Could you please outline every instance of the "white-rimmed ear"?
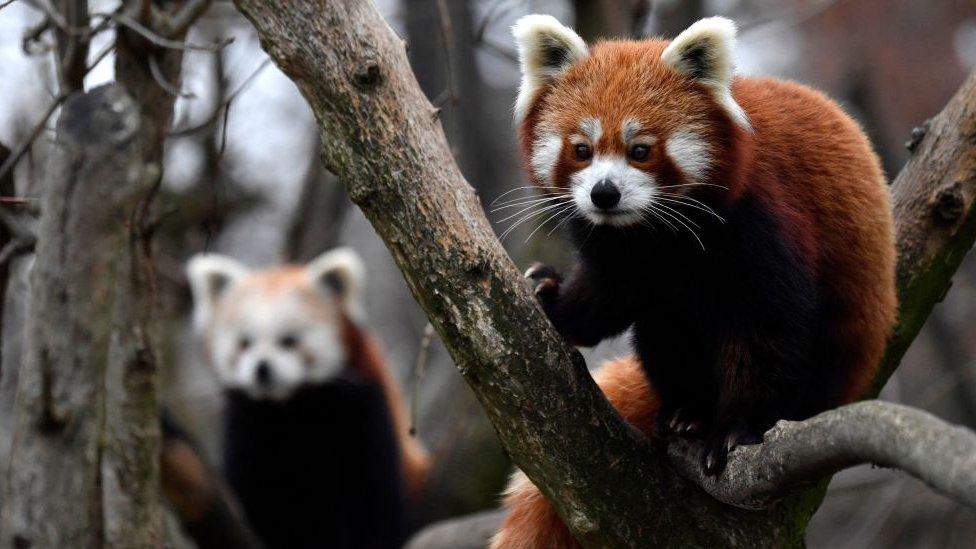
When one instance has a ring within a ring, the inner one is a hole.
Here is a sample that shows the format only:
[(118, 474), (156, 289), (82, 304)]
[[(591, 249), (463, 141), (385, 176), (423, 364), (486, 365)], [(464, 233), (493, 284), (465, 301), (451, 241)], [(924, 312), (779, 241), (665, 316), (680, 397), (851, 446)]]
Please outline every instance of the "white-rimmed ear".
[(675, 69), (711, 88), (715, 97), (736, 123), (749, 129), (749, 123), (745, 112), (734, 100), (731, 94), (731, 85), (733, 73), (733, 55), (737, 31), (734, 21), (723, 17), (711, 17), (697, 21), (676, 37), (662, 53), (661, 59)]
[(512, 29), (518, 50), (522, 78), (515, 107), (515, 117), (518, 122), (523, 119), (541, 87), (589, 55), (589, 50), (581, 37), (550, 15), (533, 14), (524, 16), (517, 20)]
[(197, 330), (202, 330), (210, 321), (217, 302), (221, 295), (250, 272), (246, 266), (231, 258), (216, 254), (198, 254), (190, 259), (187, 265), (187, 273), (190, 284), (194, 302), (194, 325)]
[(306, 267), (307, 272), (314, 282), (336, 296), (351, 319), (358, 322), (365, 318), (365, 312), (362, 303), (362, 291), (365, 280), (365, 268), (358, 254), (350, 248), (336, 248), (321, 255), (309, 263)]

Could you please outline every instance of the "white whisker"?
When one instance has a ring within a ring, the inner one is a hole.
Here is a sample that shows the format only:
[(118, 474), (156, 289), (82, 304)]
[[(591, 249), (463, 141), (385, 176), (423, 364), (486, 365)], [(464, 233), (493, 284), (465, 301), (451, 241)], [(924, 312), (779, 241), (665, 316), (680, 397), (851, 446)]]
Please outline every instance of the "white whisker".
[(704, 252), (706, 250), (703, 243), (694, 230), (679, 218), (672, 214), (667, 211), (668, 210), (677, 213), (674, 209), (668, 208), (662, 204), (658, 204), (656, 205), (663, 208), (667, 208), (667, 210), (663, 209), (659, 212), (669, 217), (687, 229), (698, 242), (701, 247)]
[(489, 211), (493, 213), (497, 211), (509, 208), (524, 206), (535, 204), (540, 204), (569, 197), (572, 195), (566, 194), (563, 195), (540, 197), (532, 199), (526, 199), (509, 203), (505, 203), (502, 205), (498, 205)]
[[(529, 212), (537, 208), (539, 205), (533, 204), (509, 216), (502, 219), (496, 221), (496, 223), (501, 223), (518, 216), (524, 213)], [(554, 204), (548, 205), (538, 210), (539, 213), (560, 205), (562, 203), (558, 203)]]
[(575, 203), (571, 203), (563, 208), (556, 211), (555, 213), (548, 217), (528, 235), (524, 241), (526, 244), (532, 236), (547, 223), (551, 220), (568, 211), (575, 208)]
[[(502, 233), (498, 240), (502, 240), (517, 227), (526, 221), (546, 212), (565, 205), (566, 204), (560, 203), (559, 204), (551, 205), (541, 209), (530, 212), (515, 222)], [(513, 215), (508, 218), (514, 217)]]
[(527, 186), (522, 186), (514, 188), (502, 193), (493, 200), (488, 206), (493, 206), (500, 200), (504, 197), (510, 194), (521, 190), (552, 189), (560, 189), (560, 187), (552, 186), (546, 186), (531, 185)]

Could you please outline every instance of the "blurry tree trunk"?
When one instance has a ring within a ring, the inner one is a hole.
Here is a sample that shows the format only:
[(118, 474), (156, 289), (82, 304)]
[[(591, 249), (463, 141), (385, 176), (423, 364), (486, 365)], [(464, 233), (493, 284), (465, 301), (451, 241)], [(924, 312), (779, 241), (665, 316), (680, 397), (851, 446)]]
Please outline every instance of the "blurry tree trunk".
[(705, 0), (676, 0), (668, 2), (655, 1), (656, 6), (654, 10), (655, 22), (655, 33), (661, 36), (672, 38), (699, 19), (705, 16)]
[(316, 150), (310, 156), (311, 161), (301, 191), (294, 215), (286, 237), (286, 260), (293, 262), (302, 263), (310, 261), (325, 251), (337, 245), (343, 220), (350, 205), (343, 186), (334, 175), (325, 170)]
[[(163, 139), (168, 131), (175, 96), (165, 88), (178, 85), (183, 50), (155, 46), (141, 34), (119, 24), (116, 42), (116, 85), (104, 86), (87, 93), (75, 92), (63, 107), (41, 197), (41, 216), (28, 305), (25, 360), (20, 369), (15, 408), (14, 435), (0, 528), (0, 545), (52, 547), (71, 546), (162, 546), (164, 539), (160, 490), (156, 331), (153, 312), (156, 301), (149, 232), (151, 204), (160, 182)], [(188, 0), (184, 10), (162, 23), (153, 20), (152, 2), (124, 2), (122, 14), (165, 38), (178, 39), (209, 2)], [(65, 92), (81, 87), (68, 65), (61, 64)]]
[[(721, 504), (674, 471), (660, 440), (647, 440), (620, 419), (595, 385), (580, 357), (561, 340), (541, 313), (520, 276), (495, 239), (475, 195), (456, 168), (443, 135), (407, 64), (404, 46), (366, 0), (322, 1), (284, 5), (266, 0), (237, 0), (237, 4), (256, 27), (265, 48), (306, 97), (321, 126), (326, 164), (346, 182), (351, 199), (360, 206), (389, 247), (415, 295), (485, 409), (508, 453), (545, 495), (579, 541), (590, 546), (724, 545), (736, 541), (750, 545), (801, 546), (805, 526), (822, 498), (826, 479), (816, 474), (806, 489), (787, 492), (776, 504), (757, 512)], [(899, 240), (899, 288), (903, 312), (877, 380), (878, 387), (892, 372), (976, 236), (976, 215), (972, 206), (976, 188), (972, 167), (976, 79), (974, 75), (933, 124), (931, 133), (895, 183), (894, 200)], [(722, 479), (749, 480), (752, 470), (735, 452)]]
[[(146, 485), (158, 486), (156, 408), (154, 385), (155, 356), (150, 325), (149, 264), (140, 229), (145, 208), (160, 175), (158, 165), (146, 162), (154, 128), (140, 115), (138, 105), (118, 86), (111, 85), (71, 96), (63, 107), (41, 197), (41, 214), (26, 328), (27, 350), (18, 385), (14, 439), (0, 525), (0, 547), (67, 547), (115, 545), (157, 546), (163, 543), (157, 493)], [(155, 421), (135, 424), (150, 414)]]
[[(474, 32), (470, 0), (408, 0), (404, 2), (409, 56), (420, 86), (440, 110), (440, 116), (456, 159), (462, 171), (483, 199), (493, 200), (505, 188), (499, 179), (499, 159), (508, 149), (488, 130), (490, 113), (484, 107), (489, 92), (483, 83), (475, 56)], [(442, 1), (447, 13), (442, 13), (439, 6)]]
[[(638, 35), (650, 8), (650, 0), (574, 0), (572, 4), (575, 14), (575, 27), (577, 32), (588, 42), (604, 39), (624, 38)], [(676, 3), (684, 4), (685, 0)], [(693, 2), (699, 0), (687, 0)]]

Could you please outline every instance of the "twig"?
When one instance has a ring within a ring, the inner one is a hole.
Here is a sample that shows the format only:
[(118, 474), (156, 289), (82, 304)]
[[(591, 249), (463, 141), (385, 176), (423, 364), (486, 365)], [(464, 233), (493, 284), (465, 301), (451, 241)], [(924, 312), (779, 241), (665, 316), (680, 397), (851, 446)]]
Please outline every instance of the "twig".
[(178, 41), (163, 37), (122, 12), (113, 12), (106, 15), (117, 23), (128, 28), (137, 33), (154, 45), (164, 48), (182, 50), (186, 50), (210, 52), (217, 52), (234, 42), (234, 38), (230, 37), (218, 42), (213, 45), (203, 45)]
[(450, 13), (445, 0), (437, 0), (437, 5), (440, 27), (441, 38), (445, 53), (445, 67), (448, 92), (452, 107), (456, 107), (459, 98), (454, 71), (455, 65), (455, 60), (453, 36), (453, 32), (450, 17)]
[(197, 96), (191, 92), (184, 92), (175, 85), (167, 81), (160, 68), (157, 57), (155, 55), (150, 54), (148, 58), (151, 75), (158, 85), (165, 91), (171, 95), (178, 97), (191, 99)]
[(0, 265), (4, 265), (13, 258), (19, 255), (32, 251), (36, 242), (36, 236), (34, 232), (16, 216), (6, 209), (0, 208), (0, 223), (10, 234), (11, 238), (0, 251)]
[(825, 412), (802, 422), (781, 421), (765, 435), (763, 444), (739, 447), (731, 453), (724, 473), (717, 477), (705, 477), (699, 464), (700, 443), (678, 440), (671, 443), (668, 450), (671, 460), (678, 470), (718, 500), (745, 509), (765, 509), (794, 489), (808, 486), (829, 475), (857, 464), (867, 463), (900, 469), (924, 481), (935, 489), (972, 508), (976, 508), (976, 433), (963, 427), (951, 425), (924, 411), (898, 404), (879, 401), (865, 401)]
[(7, 0), (3, 2), (0, 2), (0, 10), (4, 9), (5, 8), (17, 0)]
[(99, 52), (88, 66), (86, 69), (86, 73), (89, 73), (100, 63), (113, 51), (115, 50), (116, 45), (114, 41), (112, 43), (108, 44), (101, 50)]
[(504, 15), (514, 7), (521, 4), (523, 0), (498, 0), (488, 7), (485, 14), (479, 23), (477, 28), (473, 36), (473, 41), (477, 43), (482, 41), (489, 26), (495, 19)]
[(429, 321), (425, 326), (413, 372), (413, 390), (411, 398), (410, 410), (411, 424), (409, 430), (411, 437), (417, 434), (419, 422), (419, 409), (420, 387), (424, 377), (427, 364), (429, 360), (429, 349), (435, 332), (432, 325)]
[(20, 159), (27, 151), (33, 143), (43, 131), (46, 126), (48, 120), (56, 110), (67, 98), (67, 94), (60, 94), (54, 99), (33, 129), (29, 137), (20, 143), (11, 153), (4, 163), (0, 167), (0, 180), (6, 177)]
[(173, 16), (169, 23), (167, 31), (167, 37), (172, 38), (183, 35), (207, 10), (211, 4), (211, 0), (190, 0)]
[(233, 100), (249, 87), (261, 72), (270, 65), (270, 58), (265, 58), (241, 83), (214, 111), (212, 115), (205, 121), (196, 125), (172, 131), (169, 134), (170, 137), (179, 137), (193, 134), (212, 125), (220, 116)]

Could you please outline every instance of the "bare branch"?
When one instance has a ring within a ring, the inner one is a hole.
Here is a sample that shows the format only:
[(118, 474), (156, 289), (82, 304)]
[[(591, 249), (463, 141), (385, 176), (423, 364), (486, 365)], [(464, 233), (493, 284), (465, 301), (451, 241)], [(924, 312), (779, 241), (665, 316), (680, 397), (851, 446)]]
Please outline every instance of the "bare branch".
[(265, 58), (259, 64), (241, 83), (236, 89), (223, 100), (206, 120), (198, 124), (188, 127), (174, 130), (169, 133), (169, 137), (178, 137), (193, 134), (210, 127), (220, 119), (223, 113), (239, 95), (247, 89), (254, 81), (261, 72), (271, 64), (271, 58)]
[(165, 91), (169, 94), (175, 97), (179, 97), (191, 99), (197, 96), (191, 92), (184, 92), (175, 85), (167, 81), (159, 66), (159, 62), (155, 56), (149, 54), (148, 59), (151, 74), (156, 83)]
[(725, 473), (719, 477), (708, 477), (702, 474), (698, 459), (700, 444), (683, 441), (672, 442), (668, 452), (681, 473), (697, 483), (715, 498), (725, 503), (748, 509), (763, 509), (782, 498), (788, 490), (813, 485), (820, 479), (852, 466), (865, 463), (900, 469), (924, 481), (941, 493), (976, 509), (976, 433), (963, 427), (950, 425), (926, 412), (899, 404), (879, 401), (866, 401), (828, 411), (803, 422), (781, 421), (765, 435), (763, 444), (740, 447), (732, 452)]
[(167, 30), (167, 37), (171, 38), (182, 35), (208, 10), (213, 0), (189, 0), (172, 18), (169, 23)]
[(49, 119), (57, 109), (67, 98), (68, 94), (61, 94), (56, 96), (30, 133), (28, 138), (21, 142), (17, 146), (0, 166), (0, 180), (7, 176), (13, 169), (22, 156), (27, 152), (33, 143), (43, 132)]
[(234, 38), (230, 37), (220, 41), (212, 45), (203, 45), (185, 42), (164, 37), (140, 23), (128, 15), (120, 11), (110, 13), (97, 15), (105, 15), (119, 24), (128, 28), (141, 36), (151, 43), (162, 48), (178, 50), (189, 50), (209, 52), (217, 52), (234, 42)]

